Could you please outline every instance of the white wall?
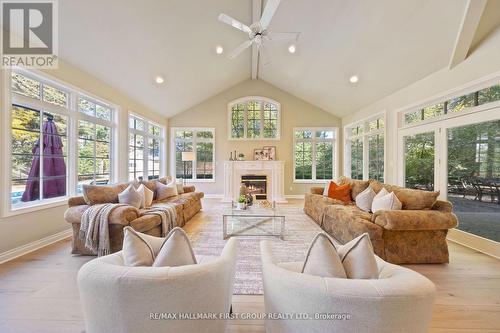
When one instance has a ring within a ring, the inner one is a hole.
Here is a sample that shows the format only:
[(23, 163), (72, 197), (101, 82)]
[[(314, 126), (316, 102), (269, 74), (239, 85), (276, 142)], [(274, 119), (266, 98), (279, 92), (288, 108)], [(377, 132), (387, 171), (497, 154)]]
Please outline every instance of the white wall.
[(397, 114), (399, 110), (406, 108), (414, 104), (433, 99), (438, 96), (447, 94), (449, 91), (468, 84), (469, 83), (500, 71), (500, 28), (493, 33), (463, 62), (451, 70), (445, 68), (428, 76), (423, 79), (412, 84), (349, 115), (342, 118), (342, 126), (358, 121), (385, 110), (387, 113), (387, 131), (386, 182), (396, 184), (397, 182), (397, 122)]
[[(235, 150), (245, 153), (245, 159), (253, 160), (253, 150), (265, 146), (276, 146), (277, 154), (277, 160), (285, 160), (285, 195), (302, 195), (309, 190), (311, 184), (303, 184), (293, 183), (293, 127), (339, 127), (340, 133), (340, 119), (333, 115), (266, 82), (259, 80), (247, 80), (215, 96), (169, 119), (169, 127), (212, 127), (216, 129), (215, 147), (216, 159), (216, 183), (195, 182), (196, 188), (208, 194), (223, 194), (223, 161), (228, 160), (231, 152)], [(267, 97), (281, 103), (281, 141), (266, 140), (253, 141), (249, 140), (241, 141), (228, 140), (227, 118), (228, 114), (227, 107), (229, 102), (245, 96), (258, 96)], [(169, 163), (170, 174), (175, 174)]]
[[(96, 78), (64, 62), (59, 59), (59, 68), (55, 70), (46, 70), (45, 72), (54, 78), (67, 83), (119, 106), (120, 131), (119, 148), (120, 153), (117, 159), (118, 163), (118, 175), (120, 180), (127, 180), (127, 174), (127, 114), (129, 110), (149, 118), (166, 127), (168, 123), (166, 119), (160, 116), (152, 110), (137, 102)], [(55, 234), (69, 228), (63, 217), (68, 205), (64, 205), (9, 217), (0, 217), (0, 254), (18, 247)], [(3, 183), (0, 200), (10, 200), (8, 193), (3, 192)], [(9, 127), (0, 122), (0, 137), (4, 137), (3, 131)], [(0, 148), (0, 156), (5, 156), (5, 142)], [(2, 175), (11, 171), (3, 169), (3, 163), (0, 163), (0, 170)], [(1, 82), (4, 82), (3, 78), (6, 72), (1, 70)], [(2, 110), (2, 112), (10, 112), (10, 110)], [(0, 87), (3, 94), (4, 87)]]

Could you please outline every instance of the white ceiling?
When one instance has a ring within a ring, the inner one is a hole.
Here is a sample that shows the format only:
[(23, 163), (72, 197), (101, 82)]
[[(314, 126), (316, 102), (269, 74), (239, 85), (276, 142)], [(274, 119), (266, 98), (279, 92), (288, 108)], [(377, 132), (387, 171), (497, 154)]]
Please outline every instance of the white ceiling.
[[(272, 41), (265, 46), (272, 63), (259, 68), (260, 78), (334, 114), (342, 116), (371, 103), (448, 65), (465, 7), (465, 0), (283, 0), (269, 28), (270, 31), (301, 31), (297, 54), (288, 54), (286, 42)], [(251, 51), (247, 50), (234, 61), (215, 54), (215, 45), (224, 46), (225, 54), (245, 40), (245, 34), (217, 21), (218, 14), (224, 12), (248, 24), (251, 20), (252, 0), (150, 0), (146, 1), (118, 0), (65, 0), (59, 2), (60, 18), (60, 57), (106, 82), (166, 117), (176, 114), (250, 77), (251, 73)], [(154, 82), (154, 77), (159, 74), (165, 77), (167, 83), (159, 87)], [(352, 74), (358, 74), (361, 80), (354, 86), (347, 81)]]

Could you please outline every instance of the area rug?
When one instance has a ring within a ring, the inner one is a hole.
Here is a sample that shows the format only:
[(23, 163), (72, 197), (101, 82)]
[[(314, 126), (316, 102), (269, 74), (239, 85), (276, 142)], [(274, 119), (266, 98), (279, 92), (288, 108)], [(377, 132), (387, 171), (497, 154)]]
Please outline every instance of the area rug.
[[(302, 211), (303, 200), (295, 203), (279, 205), (280, 212), (286, 217), (285, 234), (282, 240), (275, 237), (238, 237), (239, 243), (239, 252), (236, 267), (234, 294), (245, 295), (255, 295), (263, 293), (260, 251), (260, 241), (265, 239), (273, 242), (273, 252), (275, 257), (279, 262), (286, 261), (297, 261), (304, 260), (309, 245), (313, 238), (321, 229), (315, 222)], [(203, 210), (187, 223), (184, 228), (188, 234), (197, 255), (219, 256), (226, 242), (223, 238), (222, 216), (229, 206), (215, 199), (206, 199)]]

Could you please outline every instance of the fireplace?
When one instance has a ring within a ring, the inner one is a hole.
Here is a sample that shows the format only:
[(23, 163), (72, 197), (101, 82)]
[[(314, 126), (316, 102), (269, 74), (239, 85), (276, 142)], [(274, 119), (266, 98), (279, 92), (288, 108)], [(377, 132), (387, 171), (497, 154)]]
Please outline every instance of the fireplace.
[(267, 199), (267, 175), (259, 175), (247, 174), (241, 176), (241, 182), (245, 184), (249, 193), (256, 196), (254, 197), (258, 200), (263, 200)]

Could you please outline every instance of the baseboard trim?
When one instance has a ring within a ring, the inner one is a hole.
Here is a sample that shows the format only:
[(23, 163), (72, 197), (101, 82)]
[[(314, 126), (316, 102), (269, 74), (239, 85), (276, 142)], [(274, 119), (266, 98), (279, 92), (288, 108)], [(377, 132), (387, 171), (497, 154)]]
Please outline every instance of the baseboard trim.
[(285, 198), (288, 199), (304, 199), (305, 196), (300, 194), (296, 195), (285, 195)]
[(15, 248), (6, 252), (0, 253), (0, 264), (2, 264), (9, 261), (39, 249), (54, 243), (72, 236), (72, 229), (68, 229), (58, 233)]
[(491, 240), (469, 233), (456, 229), (451, 229), (448, 234), (447, 239), (453, 242), (483, 253), (493, 257), (500, 260), (500, 243)]

